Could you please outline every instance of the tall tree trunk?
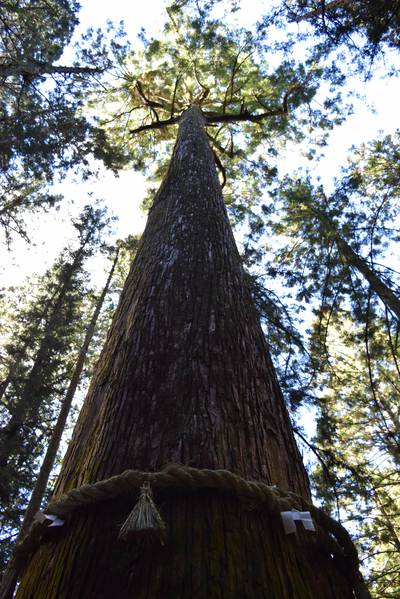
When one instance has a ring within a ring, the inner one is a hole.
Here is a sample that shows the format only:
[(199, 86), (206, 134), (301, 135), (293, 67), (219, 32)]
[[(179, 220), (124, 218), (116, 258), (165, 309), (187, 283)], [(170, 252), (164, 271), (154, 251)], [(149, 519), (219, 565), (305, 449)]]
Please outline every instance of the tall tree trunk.
[[(246, 283), (222, 198), (212, 152), (208, 144), (201, 112), (195, 105), (183, 114), (169, 171), (154, 200), (149, 219), (85, 403), (81, 413), (56, 486), (54, 498), (74, 487), (115, 475), (128, 468), (156, 471), (171, 462), (211, 468), (226, 468), (242, 476), (275, 484), (309, 498), (308, 483), (262, 332)], [(202, 599), (206, 597), (224, 599), (286, 598), (347, 599), (353, 597), (351, 586), (330, 557), (321, 553), (310, 532), (286, 537), (279, 520), (232, 499), (206, 492), (183, 495), (167, 495), (160, 507), (169, 527), (165, 546), (151, 549), (117, 540), (118, 528), (133, 504), (125, 497), (78, 511), (60, 531), (60, 539), (42, 545), (34, 555), (22, 579), (17, 595), (18, 599), (65, 599), (75, 598), (96, 599)]]
[(366, 261), (356, 253), (346, 241), (337, 234), (334, 238), (340, 253), (346, 262), (360, 273), (366, 280), (370, 284), (371, 288), (382, 301), (393, 313), (400, 322), (400, 300), (393, 292), (376, 274), (368, 265)]
[[(23, 522), (15, 543), (16, 547), (26, 534), (32, 523), (35, 515), (40, 508), (46, 489), (51, 471), (53, 467), (71, 407), (81, 376), (88, 349), (94, 334), (98, 318), (110, 286), (114, 271), (118, 260), (119, 250), (117, 249), (106, 283), (98, 299), (81, 347), (70, 383), (63, 401), (57, 421), (55, 425), (36, 481), (25, 513)], [(3, 579), (1, 587), (1, 599), (12, 599), (17, 580), (17, 573), (11, 560)]]

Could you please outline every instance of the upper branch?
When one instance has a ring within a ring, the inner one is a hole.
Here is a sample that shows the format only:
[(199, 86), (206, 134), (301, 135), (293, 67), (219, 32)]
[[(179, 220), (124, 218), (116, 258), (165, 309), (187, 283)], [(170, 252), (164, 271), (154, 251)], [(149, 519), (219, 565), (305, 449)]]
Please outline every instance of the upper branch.
[(333, 0), (326, 5), (325, 2), (321, 2), (321, 6), (304, 14), (304, 15), (297, 17), (293, 20), (296, 22), (300, 22), (312, 18), (312, 17), (322, 15), (323, 19), (326, 13), (332, 10), (336, 7), (341, 5), (345, 5), (349, 3), (349, 0)]
[(177, 78), (176, 79), (173, 94), (171, 105), (170, 117), (172, 118), (174, 116), (175, 108), (175, 104), (177, 91), (180, 81), (182, 77), (182, 74), (178, 74)]
[[(273, 110), (267, 110), (261, 113), (251, 113), (242, 106), (239, 113), (218, 113), (203, 111), (203, 115), (205, 118), (207, 124), (217, 123), (244, 122), (252, 122), (259, 123), (265, 119), (277, 116), (286, 116), (288, 113), (288, 103), (290, 94), (296, 89), (292, 88), (284, 95), (281, 107)], [(130, 130), (132, 135), (145, 131), (159, 129), (178, 123), (180, 116), (172, 117), (164, 120), (157, 120)]]
[(136, 87), (138, 91), (139, 94), (144, 101), (146, 105), (152, 108), (164, 108), (165, 106), (163, 103), (154, 101), (149, 99), (145, 94), (142, 85), (139, 80), (136, 83)]
[(34, 63), (30, 64), (0, 64), (0, 77), (4, 78), (21, 75), (31, 77), (37, 77), (42, 75), (51, 74), (97, 74), (103, 72), (105, 68), (82, 67), (66, 66), (62, 66), (39, 63)]
[(180, 116), (176, 116), (178, 117), (174, 117), (164, 120), (155, 121), (148, 124), (142, 125), (134, 129), (130, 129), (129, 132), (133, 135), (145, 131), (156, 129), (160, 129), (165, 127), (169, 125), (177, 124), (180, 120)]
[(216, 123), (239, 122), (247, 121), (250, 122), (260, 122), (265, 119), (276, 116), (283, 116), (287, 114), (287, 107), (282, 106), (281, 108), (260, 113), (253, 114), (245, 110), (239, 113), (232, 113), (218, 114), (203, 112), (206, 119), (206, 123)]

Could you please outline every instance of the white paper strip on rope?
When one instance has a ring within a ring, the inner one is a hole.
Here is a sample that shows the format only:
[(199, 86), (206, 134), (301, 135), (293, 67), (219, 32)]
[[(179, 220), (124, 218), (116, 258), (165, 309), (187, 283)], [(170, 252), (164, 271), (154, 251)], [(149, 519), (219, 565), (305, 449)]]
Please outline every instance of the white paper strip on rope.
[(286, 534), (296, 533), (296, 526), (295, 521), (297, 520), (301, 522), (306, 530), (315, 531), (315, 527), (310, 513), (309, 511), (303, 512), (296, 510), (287, 511), (281, 512), (284, 530)]
[(39, 511), (35, 514), (34, 520), (39, 521), (37, 522), (43, 523), (47, 520), (49, 520), (53, 522), (48, 526), (51, 527), (56, 527), (63, 526), (65, 521), (59, 518), (55, 515), (49, 514), (44, 514), (43, 512)]

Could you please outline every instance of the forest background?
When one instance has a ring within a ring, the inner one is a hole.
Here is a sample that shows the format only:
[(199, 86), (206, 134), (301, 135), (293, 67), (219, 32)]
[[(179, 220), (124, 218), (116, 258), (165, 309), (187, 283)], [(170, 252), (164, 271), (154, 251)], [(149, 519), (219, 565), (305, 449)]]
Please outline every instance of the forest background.
[[(242, 110), (281, 110), (272, 134), (255, 125), (256, 136), (244, 128), (220, 128), (210, 132), (222, 180), (226, 177), (225, 198), (301, 448), (307, 459), (316, 500), (347, 526), (359, 545), (366, 576), (376, 597), (399, 596), (399, 486), (400, 438), (398, 321), (399, 157), (398, 111), (399, 17), (395, 2), (364, 3), (362, 14), (345, 2), (251, 2), (251, 7), (229, 2), (152, 2), (145, 15), (120, 3), (87, 2), (49, 2), (36, 21), (23, 21), (34, 2), (2, 2), (2, 55), (0, 67), (2, 126), (0, 219), (3, 230), (1, 294), (1, 441), (8, 451), (0, 456), (7, 468), (0, 482), (2, 560), (7, 560), (47, 446), (76, 367), (77, 358), (96, 305), (101, 309), (63, 438), (65, 446), (119, 296), (152, 193), (164, 173), (169, 137), (156, 127), (132, 135), (129, 130), (157, 123), (164, 109), (163, 89), (178, 87), (186, 75), (205, 94), (212, 78), (201, 47), (218, 40), (215, 78), (232, 107), (237, 101), (236, 76), (248, 96)], [(275, 76), (276, 90), (266, 87), (262, 75)], [(99, 304), (110, 270), (117, 259), (112, 280)], [(57, 65), (67, 65), (76, 71), (57, 72)], [(47, 496), (61, 455), (59, 450)], [(193, 93), (188, 82), (180, 93)]]

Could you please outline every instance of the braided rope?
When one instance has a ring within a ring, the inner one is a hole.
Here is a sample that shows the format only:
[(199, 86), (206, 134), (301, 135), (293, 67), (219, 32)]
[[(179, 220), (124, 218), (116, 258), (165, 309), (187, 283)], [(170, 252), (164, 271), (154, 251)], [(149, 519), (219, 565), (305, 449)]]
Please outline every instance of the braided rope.
[[(368, 599), (370, 595), (366, 587), (359, 569), (359, 561), (357, 551), (346, 529), (323, 511), (295, 493), (257, 481), (247, 480), (227, 470), (200, 469), (179, 465), (170, 465), (158, 472), (146, 472), (135, 470), (127, 470), (116, 476), (91, 484), (86, 484), (69, 492), (47, 506), (45, 513), (65, 517), (80, 508), (118, 497), (139, 489), (144, 483), (149, 483), (154, 490), (160, 492), (171, 489), (192, 491), (200, 489), (210, 489), (232, 495), (241, 500), (249, 500), (258, 504), (269, 513), (277, 515), (282, 511), (294, 509), (301, 511), (309, 511), (315, 523), (317, 536), (326, 551), (336, 559), (346, 570), (352, 581), (355, 596), (359, 599)], [(32, 552), (42, 540), (39, 530), (43, 530), (43, 526), (35, 522), (28, 534), (16, 550), (16, 555), (21, 557)]]

